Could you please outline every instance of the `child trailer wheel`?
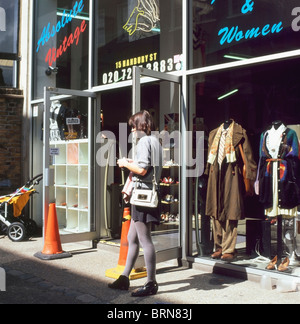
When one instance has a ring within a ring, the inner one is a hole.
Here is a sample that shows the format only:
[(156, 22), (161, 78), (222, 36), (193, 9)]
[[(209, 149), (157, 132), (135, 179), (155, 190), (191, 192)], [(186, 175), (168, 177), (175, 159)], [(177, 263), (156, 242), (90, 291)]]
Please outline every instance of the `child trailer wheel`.
[(14, 242), (19, 242), (23, 240), (25, 238), (26, 234), (25, 227), (22, 223), (18, 222), (14, 222), (16, 223), (12, 223), (8, 228), (7, 234), (10, 240)]

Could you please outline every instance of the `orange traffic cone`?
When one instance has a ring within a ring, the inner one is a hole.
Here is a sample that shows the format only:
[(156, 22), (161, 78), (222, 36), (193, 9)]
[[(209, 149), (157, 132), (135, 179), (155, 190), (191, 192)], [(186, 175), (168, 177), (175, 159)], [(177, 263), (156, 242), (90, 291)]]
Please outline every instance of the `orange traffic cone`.
[(35, 254), (34, 256), (43, 260), (50, 260), (66, 258), (72, 256), (71, 254), (63, 251), (62, 249), (58, 225), (56, 210), (56, 204), (49, 204), (49, 210), (46, 227), (45, 228), (45, 238), (44, 247), (42, 251)]
[[(120, 250), (118, 264), (116, 268), (111, 269), (107, 270), (105, 275), (110, 278), (117, 279), (121, 276), (125, 268), (127, 259), (128, 251), (129, 246), (127, 238), (131, 223), (131, 213), (130, 208), (125, 208), (123, 213), (122, 228), (121, 235)], [(140, 269), (133, 270), (129, 278), (131, 280), (146, 277), (147, 273), (144, 268)]]

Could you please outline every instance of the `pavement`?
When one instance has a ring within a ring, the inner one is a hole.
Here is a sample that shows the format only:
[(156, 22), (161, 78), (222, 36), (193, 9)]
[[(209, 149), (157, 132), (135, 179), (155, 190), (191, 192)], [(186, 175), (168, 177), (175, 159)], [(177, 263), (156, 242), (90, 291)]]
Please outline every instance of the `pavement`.
[(40, 252), (43, 248), (43, 239), (39, 237), (18, 243), (13, 243), (6, 237), (0, 237), (0, 267), (6, 271), (6, 292), (0, 292), (0, 304), (93, 304), (116, 305), (189, 305), (212, 304), (300, 304), (300, 292), (280, 293), (277, 289), (269, 290), (262, 290), (259, 283), (226, 276), (218, 274), (204, 272), (194, 268), (177, 267), (174, 262), (158, 263), (157, 280), (159, 284), (159, 293), (155, 296), (140, 298), (132, 298), (130, 292), (145, 283), (145, 278), (131, 281), (131, 287), (129, 292), (113, 291), (106, 286), (113, 280), (104, 276), (106, 270), (117, 266), (119, 248), (114, 246), (106, 246), (99, 244), (97, 248), (92, 248), (84, 243), (63, 245), (63, 249), (71, 253), (72, 258), (48, 261), (43, 261), (33, 256), (36, 252)]

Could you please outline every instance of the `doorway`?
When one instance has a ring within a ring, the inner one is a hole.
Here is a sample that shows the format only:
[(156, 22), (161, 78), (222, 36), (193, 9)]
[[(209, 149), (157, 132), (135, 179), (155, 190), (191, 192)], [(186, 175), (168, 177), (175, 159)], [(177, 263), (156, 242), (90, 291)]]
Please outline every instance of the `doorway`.
[[(181, 195), (181, 165), (180, 161), (181, 143), (181, 138), (180, 134), (181, 126), (181, 120), (180, 116), (181, 108), (181, 77), (145, 69), (138, 67), (134, 67), (133, 84), (133, 89), (132, 112), (134, 114), (144, 109), (149, 111), (153, 117), (156, 125), (156, 134), (159, 138), (163, 149), (163, 169), (160, 182), (161, 201), (160, 206), (161, 224), (153, 229), (152, 235), (157, 254), (157, 261), (161, 262), (169, 260), (176, 259), (180, 262), (182, 256), (180, 234), (181, 224), (182, 224), (180, 199)], [(145, 78), (152, 78), (153, 81), (144, 83)]]

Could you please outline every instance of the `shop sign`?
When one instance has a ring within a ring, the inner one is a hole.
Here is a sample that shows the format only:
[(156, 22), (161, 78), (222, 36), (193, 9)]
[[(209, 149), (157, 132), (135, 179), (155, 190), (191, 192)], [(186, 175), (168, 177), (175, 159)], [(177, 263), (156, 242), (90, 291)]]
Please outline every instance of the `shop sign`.
[(17, 0), (1, 0), (0, 7), (0, 52), (10, 54), (17, 54), (18, 36), (18, 23), (19, 1)]
[[(224, 45), (225, 43), (230, 44), (234, 41), (239, 42), (243, 40), (254, 39), (260, 36), (264, 37), (270, 34), (278, 34), (282, 32), (284, 28), (283, 21), (272, 23), (268, 23), (261, 27), (251, 27), (245, 30), (241, 30), (240, 26), (226, 27), (221, 28), (218, 33), (220, 45)], [(244, 15), (253, 12), (255, 9), (255, 0), (246, 0), (241, 8), (241, 13)], [(291, 22), (292, 29), (296, 32), (300, 30), (300, 26), (298, 24), (300, 21), (300, 8), (295, 8), (292, 12), (292, 16), (298, 16)], [(216, 0), (212, 0), (210, 4), (214, 4)]]
[(132, 79), (133, 67), (136, 66), (143, 67), (147, 69), (164, 73), (166, 72), (179, 71), (182, 69), (182, 65), (183, 59), (182, 54), (178, 54), (165, 60), (159, 60), (158, 57), (159, 54), (157, 52), (153, 53), (147, 53), (144, 55), (122, 59), (114, 63), (116, 70), (103, 74), (102, 79), (103, 85), (108, 84), (115, 83)]
[(66, 125), (80, 125), (80, 119), (78, 118), (66, 118)]
[[(174, 71), (179, 71), (182, 69), (183, 57), (182, 53), (177, 50), (171, 52), (167, 50), (164, 56), (160, 50), (161, 42), (160, 38), (161, 30), (160, 22), (161, 18), (161, 7), (162, 3), (158, 0), (150, 0), (144, 1), (130, 0), (128, 3), (128, 15), (125, 14), (121, 23), (122, 29), (119, 31), (124, 41), (120, 47), (121, 49), (112, 53), (114, 57), (110, 56), (102, 59), (104, 63), (105, 67), (101, 69), (102, 83), (104, 85), (116, 83), (123, 81), (131, 80), (133, 73), (133, 67), (136, 66), (159, 72), (166, 73)], [(149, 42), (145, 39), (153, 38)], [(109, 67), (107, 62), (110, 62)]]
[[(75, 18), (83, 11), (84, 7), (83, 0), (79, 1), (77, 0), (72, 9), (67, 12), (64, 10), (61, 18), (56, 25), (51, 26), (50, 22), (44, 26), (43, 30), (39, 39), (37, 43), (36, 54), (44, 46), (72, 21)], [(81, 34), (85, 32), (87, 25), (86, 21), (84, 19), (80, 26), (76, 28), (74, 32), (70, 33), (69, 36), (65, 36), (64, 40), (58, 48), (53, 48), (55, 47), (49, 49), (45, 58), (45, 62), (50, 66), (59, 58), (74, 44), (77, 46), (79, 42)]]

